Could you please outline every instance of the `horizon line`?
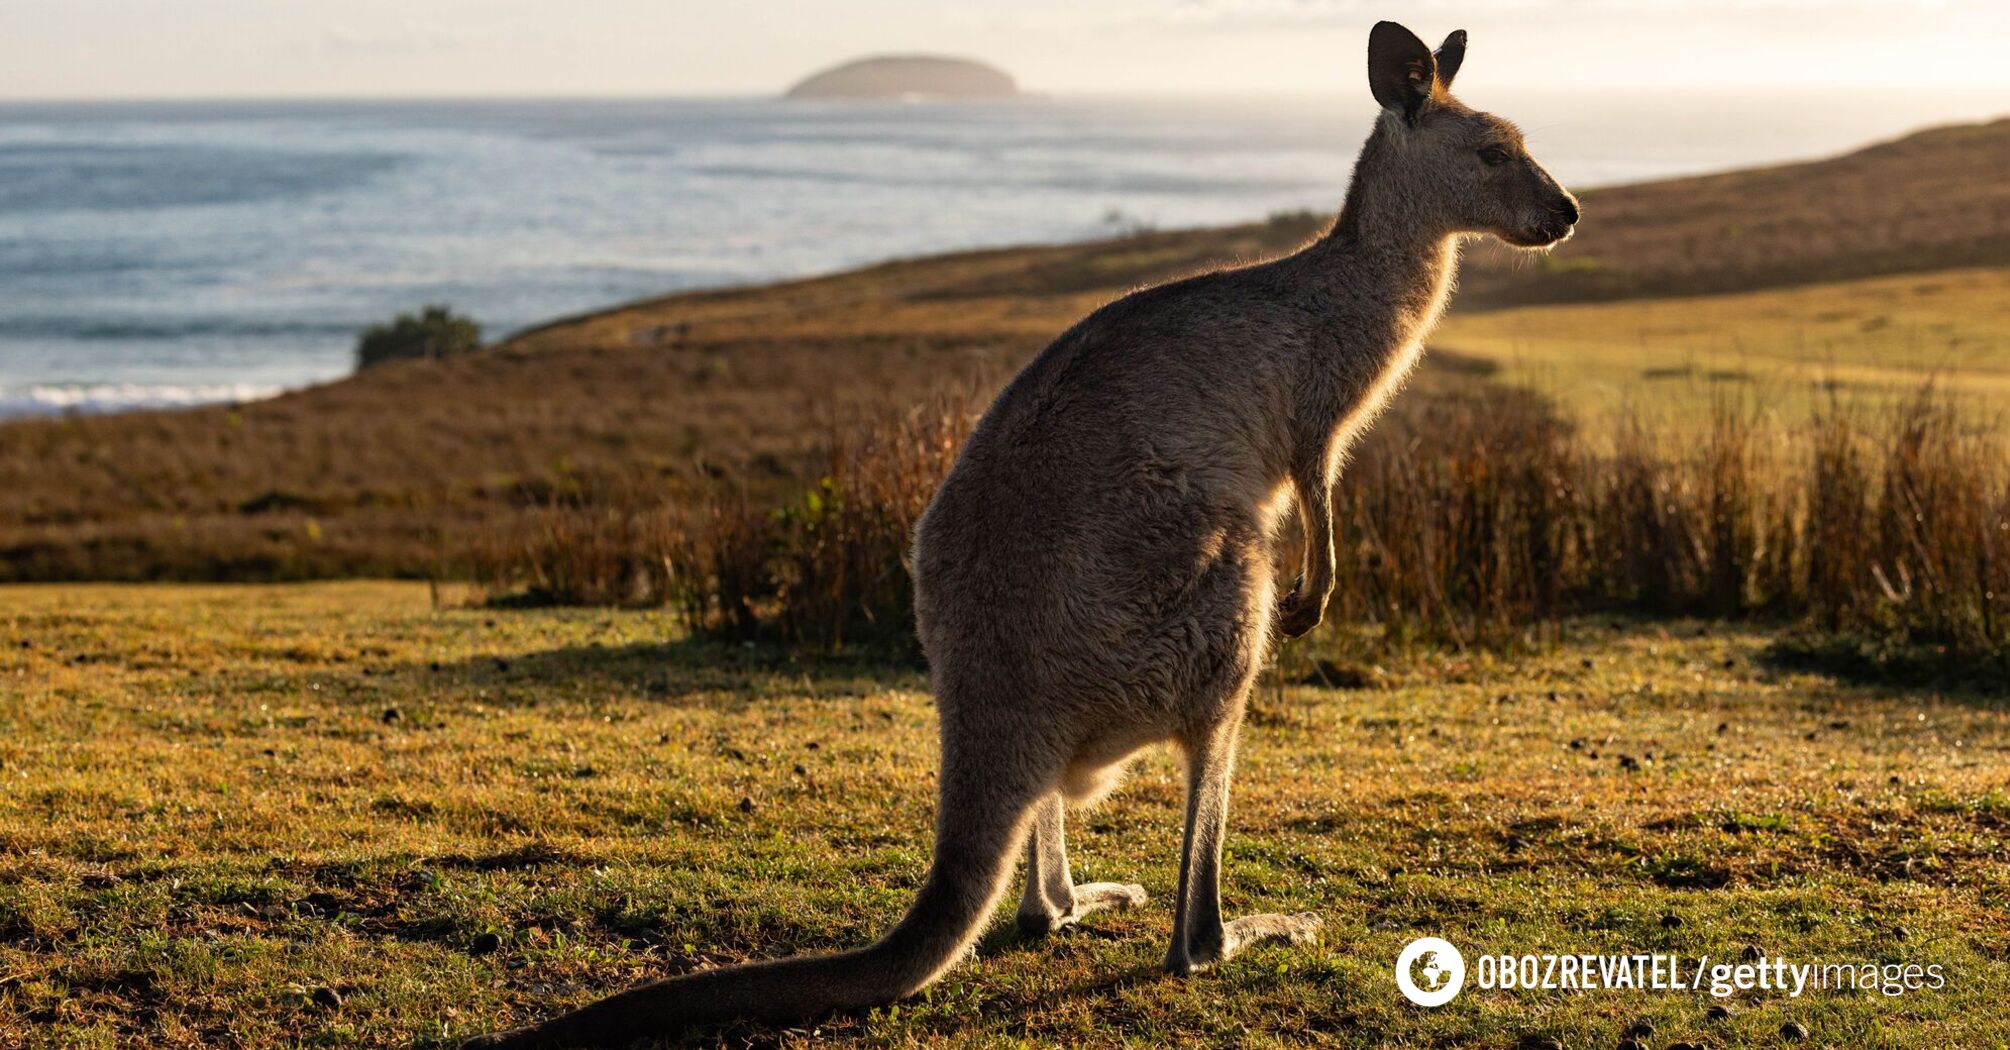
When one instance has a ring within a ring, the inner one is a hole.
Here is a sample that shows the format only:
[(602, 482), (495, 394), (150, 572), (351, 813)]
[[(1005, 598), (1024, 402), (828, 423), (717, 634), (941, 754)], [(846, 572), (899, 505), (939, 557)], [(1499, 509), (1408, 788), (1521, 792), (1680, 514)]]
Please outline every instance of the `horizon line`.
[[(545, 93), (483, 92), (210, 94), (193, 93), (78, 95), (50, 94), (0, 95), (0, 106), (174, 103), (303, 103), (617, 101), (784, 101), (785, 88), (766, 92), (706, 89), (658, 91), (560, 91)], [(787, 101), (806, 104), (851, 103), (994, 105), (1018, 102), (1169, 99), (1176, 100), (1309, 100), (1334, 98), (1344, 93), (1309, 87), (1300, 89), (1254, 88), (1222, 89), (1026, 89), (1013, 96), (979, 99), (816, 99)], [(1740, 97), (1759, 89), (1777, 95), (1816, 96), (1837, 92), (1888, 94), (1888, 86), (1877, 84), (1777, 85), (1720, 83), (1677, 87), (1650, 84), (1601, 86), (1595, 95), (1659, 94)], [(1488, 92), (1556, 96), (1591, 93), (1579, 86), (1530, 84), (1491, 87)], [(1996, 91), (2010, 101), (2010, 84)]]

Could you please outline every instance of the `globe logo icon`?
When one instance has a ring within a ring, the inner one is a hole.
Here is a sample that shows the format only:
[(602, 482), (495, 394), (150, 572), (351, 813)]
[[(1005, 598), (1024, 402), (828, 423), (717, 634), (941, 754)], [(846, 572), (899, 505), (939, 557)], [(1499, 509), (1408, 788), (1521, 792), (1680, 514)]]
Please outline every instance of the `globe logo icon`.
[(1439, 962), (1437, 952), (1426, 952), (1420, 958), (1414, 969), (1413, 981), (1418, 977), (1422, 978), (1417, 982), (1425, 991), (1437, 991), (1448, 977), (1448, 972)]
[(1463, 985), (1465, 977), (1465, 962), (1456, 948), (1441, 938), (1424, 936), (1409, 943), (1398, 957), (1395, 968), (1395, 977), (1399, 989), (1408, 1000), (1421, 1006), (1432, 1007), (1444, 1005), (1457, 995)]

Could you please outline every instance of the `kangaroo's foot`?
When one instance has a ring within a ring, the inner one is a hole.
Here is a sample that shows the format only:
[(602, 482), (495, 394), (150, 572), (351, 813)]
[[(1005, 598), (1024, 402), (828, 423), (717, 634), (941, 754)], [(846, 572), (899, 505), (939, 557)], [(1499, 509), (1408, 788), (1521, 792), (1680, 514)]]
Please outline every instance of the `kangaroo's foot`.
[(1071, 901), (1051, 901), (1031, 895), (1021, 905), (1016, 918), (1019, 929), (1028, 936), (1044, 936), (1074, 924), (1088, 915), (1105, 910), (1123, 910), (1142, 905), (1149, 898), (1141, 884), (1087, 883), (1072, 887)]
[(1300, 913), (1295, 915), (1265, 914), (1247, 916), (1209, 930), (1196, 930), (1193, 937), (1185, 944), (1176, 936), (1165, 963), (1166, 969), (1174, 975), (1185, 976), (1227, 961), (1246, 947), (1271, 942), (1285, 942), (1297, 945), (1316, 944), (1323, 921), (1314, 913)]

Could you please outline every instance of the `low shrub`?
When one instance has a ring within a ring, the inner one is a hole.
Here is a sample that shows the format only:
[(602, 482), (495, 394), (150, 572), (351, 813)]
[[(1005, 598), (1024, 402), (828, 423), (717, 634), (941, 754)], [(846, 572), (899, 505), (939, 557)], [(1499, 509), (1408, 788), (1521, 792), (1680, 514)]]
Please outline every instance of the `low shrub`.
[(471, 352), (481, 346), (481, 328), (473, 319), (456, 314), (445, 305), (427, 305), (418, 314), (402, 313), (389, 323), (370, 326), (359, 338), (357, 350), (357, 369), (362, 369), (397, 360), (440, 358)]

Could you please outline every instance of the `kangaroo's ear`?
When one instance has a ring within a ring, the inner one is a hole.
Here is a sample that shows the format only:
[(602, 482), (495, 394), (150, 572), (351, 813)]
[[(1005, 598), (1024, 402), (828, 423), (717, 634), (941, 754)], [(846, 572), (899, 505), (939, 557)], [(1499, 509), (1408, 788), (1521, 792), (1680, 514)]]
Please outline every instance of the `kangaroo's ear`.
[(1436, 83), (1442, 89), (1449, 90), (1454, 78), (1461, 67), (1467, 44), (1467, 34), (1465, 30), (1456, 30), (1449, 35), (1434, 55), (1436, 63)]
[(1372, 28), (1368, 48), (1368, 74), (1373, 95), (1382, 106), (1402, 114), (1407, 122), (1414, 123), (1421, 108), (1431, 97), (1437, 74), (1436, 61), (1427, 46), (1409, 30), (1394, 22), (1380, 21)]

